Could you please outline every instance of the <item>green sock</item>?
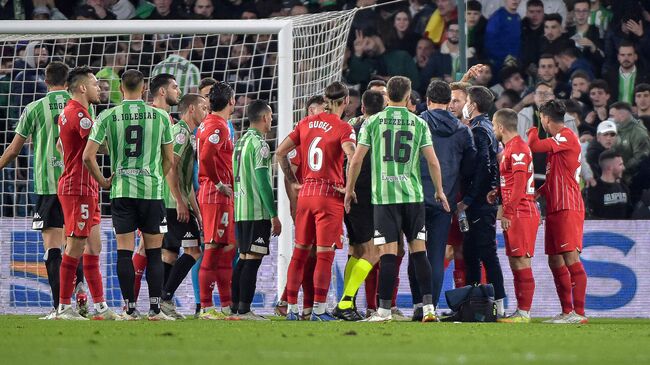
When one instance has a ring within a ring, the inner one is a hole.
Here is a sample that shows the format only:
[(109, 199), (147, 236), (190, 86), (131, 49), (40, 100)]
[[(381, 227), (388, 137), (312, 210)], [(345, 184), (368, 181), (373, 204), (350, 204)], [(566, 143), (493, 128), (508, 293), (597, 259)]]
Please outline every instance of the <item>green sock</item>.
[(344, 288), (347, 287), (353, 267), (356, 265), (359, 259), (353, 256), (350, 256), (346, 264), (346, 266), (344, 272)]
[(348, 282), (344, 287), (343, 299), (339, 302), (338, 306), (342, 309), (346, 309), (351, 308), (353, 303), (352, 300), (343, 300), (349, 298), (353, 298), (357, 292), (371, 270), (372, 270), (373, 266), (371, 263), (364, 259), (358, 259), (356, 263), (352, 269), (350, 273)]

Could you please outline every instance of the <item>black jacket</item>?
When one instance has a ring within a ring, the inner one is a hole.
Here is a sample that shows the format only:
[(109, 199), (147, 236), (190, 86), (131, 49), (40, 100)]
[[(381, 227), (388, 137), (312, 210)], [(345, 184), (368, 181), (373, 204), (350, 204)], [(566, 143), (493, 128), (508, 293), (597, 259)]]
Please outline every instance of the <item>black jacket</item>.
[(468, 211), (478, 211), (488, 209), (494, 209), (493, 205), (487, 203), (486, 198), (487, 194), (498, 185), (498, 164), (497, 159), (498, 143), (492, 128), (492, 124), (486, 115), (480, 115), (471, 120), (470, 125), (477, 153), (472, 175), (462, 200), (468, 207)]
[[(451, 209), (455, 211), (456, 197), (460, 187), (462, 177), (471, 175), (474, 165), (476, 154), (473, 137), (469, 128), (463, 124), (450, 112), (440, 109), (426, 111), (420, 115), (427, 123), (431, 132), (434, 149), (440, 164), (443, 188)], [(441, 205), (434, 200), (435, 188), (431, 180), (426, 160), (422, 157), (420, 162), (423, 188), (426, 205), (441, 209)]]

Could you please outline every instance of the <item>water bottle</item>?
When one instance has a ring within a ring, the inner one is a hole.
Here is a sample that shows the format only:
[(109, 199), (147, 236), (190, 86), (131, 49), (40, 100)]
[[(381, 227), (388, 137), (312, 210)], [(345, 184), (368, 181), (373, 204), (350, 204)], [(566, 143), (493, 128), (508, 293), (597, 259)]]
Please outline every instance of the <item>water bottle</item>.
[(465, 211), (463, 211), (458, 214), (458, 220), (460, 231), (464, 233), (469, 231), (469, 225)]

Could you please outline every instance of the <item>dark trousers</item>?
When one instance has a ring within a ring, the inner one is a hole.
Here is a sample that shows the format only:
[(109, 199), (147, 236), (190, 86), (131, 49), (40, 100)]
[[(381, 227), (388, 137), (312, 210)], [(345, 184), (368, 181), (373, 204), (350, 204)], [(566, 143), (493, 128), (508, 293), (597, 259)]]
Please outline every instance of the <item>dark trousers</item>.
[(466, 268), (466, 281), (468, 285), (480, 284), (481, 275), (481, 263), (485, 266), (488, 282), (494, 286), (495, 294), (495, 299), (500, 299), (505, 298), (504, 279), (497, 253), (496, 232), (496, 209), (484, 209), (486, 210), (466, 211), (469, 225), (469, 231), (464, 234), (463, 251)]

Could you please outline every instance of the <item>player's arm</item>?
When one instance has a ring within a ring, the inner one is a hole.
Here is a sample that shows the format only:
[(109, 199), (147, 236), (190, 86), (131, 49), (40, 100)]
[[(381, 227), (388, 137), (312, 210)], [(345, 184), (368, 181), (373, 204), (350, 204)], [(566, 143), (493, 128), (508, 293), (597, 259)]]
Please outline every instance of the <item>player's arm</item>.
[(198, 204), (196, 197), (196, 193), (194, 189), (194, 185), (191, 188), (191, 193), (189, 197), (189, 202), (193, 212), (198, 222), (200, 229), (202, 226), (202, 218)]
[(19, 154), (27, 139), (27, 138), (17, 133), (16, 133), (11, 143), (4, 152), (0, 158), (0, 170), (4, 168), (9, 164), (15, 160)]
[(215, 167), (216, 165), (215, 161), (219, 153), (219, 148), (220, 144), (215, 144), (208, 141), (202, 144), (203, 147), (199, 156), (199, 165), (204, 167), (203, 170), (211, 181), (214, 183), (219, 192), (230, 197), (233, 195), (233, 192), (231, 184), (222, 182)]
[(421, 148), (421, 152), (425, 158), (427, 162), (429, 173), (436, 190), (435, 195), (436, 200), (442, 204), (443, 208), (446, 212), (450, 212), (450, 208), (444, 193), (442, 182), (441, 171), (439, 161), (432, 145), (428, 145)]
[(275, 206), (273, 191), (269, 177), (269, 172), (268, 167), (264, 166), (255, 168), (256, 181), (258, 181), (258, 187), (262, 203), (265, 209), (270, 215), (272, 223), (272, 236), (279, 236), (281, 232), (281, 225)]
[(290, 137), (286, 137), (280, 145), (276, 151), (276, 158), (280, 166), (285, 177), (288, 181), (291, 186), (296, 190), (300, 188), (300, 185), (295, 175), (294, 171), (291, 167), (291, 163), (288, 157), (288, 153), (296, 147), (296, 145)]
[(184, 223), (188, 222), (189, 218), (189, 211), (187, 206), (184, 201), (180, 188), (179, 178), (178, 173), (178, 166), (180, 159), (179, 155), (173, 154), (171, 165), (169, 172), (165, 175), (168, 186), (169, 186), (170, 192), (176, 201), (176, 205), (177, 215), (178, 221)]
[[(295, 190), (291, 188), (291, 185), (285, 174), (284, 178), (285, 186), (285, 191), (289, 200), (290, 204), (291, 216), (295, 221), (295, 217), (297, 205), (297, 198), (298, 194)], [(299, 166), (292, 164), (291, 167), (293, 173), (295, 174)]]
[(83, 162), (85, 166), (92, 176), (98, 183), (102, 188), (106, 189), (110, 189), (113, 176), (109, 177), (108, 179), (104, 177), (99, 166), (97, 162), (96, 157), (100, 144), (90, 138), (87, 143), (83, 153)]
[(536, 153), (557, 152), (559, 150), (564, 146), (568, 147), (568, 144), (565, 142), (557, 142), (555, 137), (548, 138), (540, 140), (538, 136), (538, 130), (535, 126), (527, 131), (528, 140), (528, 144), (532, 152)]
[(345, 194), (345, 198), (344, 203), (346, 210), (349, 214), (351, 202), (356, 200), (355, 186), (360, 172), (363, 161), (370, 148), (370, 146), (360, 143), (356, 147), (354, 154), (351, 159), (348, 157), (349, 164), (348, 165), (346, 188)]

